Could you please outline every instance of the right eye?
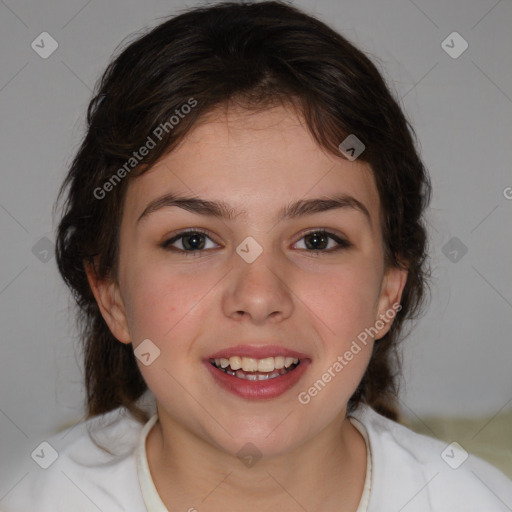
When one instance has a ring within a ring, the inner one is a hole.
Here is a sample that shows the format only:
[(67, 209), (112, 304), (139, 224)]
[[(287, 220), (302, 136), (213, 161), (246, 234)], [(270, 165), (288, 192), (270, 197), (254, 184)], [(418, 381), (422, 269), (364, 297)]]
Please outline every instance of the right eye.
[(211, 249), (216, 247), (205, 247), (207, 243), (206, 240), (209, 240), (216, 245), (211, 238), (205, 231), (197, 229), (191, 229), (182, 231), (160, 245), (167, 250), (181, 252), (186, 256), (198, 254), (206, 249)]

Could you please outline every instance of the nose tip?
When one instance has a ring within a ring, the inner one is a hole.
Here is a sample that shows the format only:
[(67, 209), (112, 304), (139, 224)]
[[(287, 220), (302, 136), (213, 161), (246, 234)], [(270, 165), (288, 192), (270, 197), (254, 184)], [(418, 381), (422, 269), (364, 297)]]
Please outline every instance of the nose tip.
[[(245, 243), (240, 244), (237, 249), (242, 251), (242, 260), (233, 273), (231, 285), (224, 299), (227, 316), (234, 316), (238, 319), (250, 318), (256, 323), (261, 324), (270, 319), (275, 320), (281, 316), (285, 318), (291, 313), (292, 309), (291, 297), (283, 279), (279, 276), (276, 269), (270, 267), (268, 263), (268, 256), (263, 254), (263, 248), (259, 251), (257, 246), (251, 241), (246, 239)], [(251, 255), (252, 262), (248, 263), (244, 256)], [(253, 259), (258, 252), (259, 254)]]

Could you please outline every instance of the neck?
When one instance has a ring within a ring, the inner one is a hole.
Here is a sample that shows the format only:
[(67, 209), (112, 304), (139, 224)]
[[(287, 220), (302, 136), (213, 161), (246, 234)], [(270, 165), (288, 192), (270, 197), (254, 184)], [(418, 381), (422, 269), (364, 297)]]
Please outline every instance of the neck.
[(211, 444), (183, 427), (159, 409), (159, 419), (148, 435), (146, 447), (149, 467), (156, 487), (165, 505), (171, 510), (225, 510), (228, 503), (231, 510), (260, 511), (280, 506), (286, 510), (305, 510), (352, 512), (356, 511), (363, 489), (366, 470), (366, 445), (361, 435), (345, 416), (345, 411), (339, 415), (319, 434), (291, 451), (272, 457), (264, 457), (248, 467), (237, 457)]

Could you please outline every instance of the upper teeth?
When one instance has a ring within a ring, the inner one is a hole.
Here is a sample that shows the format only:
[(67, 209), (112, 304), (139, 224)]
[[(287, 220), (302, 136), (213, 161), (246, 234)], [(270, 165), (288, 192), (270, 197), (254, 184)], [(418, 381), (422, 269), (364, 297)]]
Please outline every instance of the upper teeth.
[(283, 356), (269, 357), (261, 359), (250, 358), (246, 357), (233, 356), (228, 359), (226, 358), (215, 358), (215, 365), (221, 368), (225, 368), (229, 365), (233, 371), (240, 369), (247, 372), (270, 372), (276, 369), (288, 368), (293, 364), (297, 364), (299, 360), (298, 358), (286, 357)]

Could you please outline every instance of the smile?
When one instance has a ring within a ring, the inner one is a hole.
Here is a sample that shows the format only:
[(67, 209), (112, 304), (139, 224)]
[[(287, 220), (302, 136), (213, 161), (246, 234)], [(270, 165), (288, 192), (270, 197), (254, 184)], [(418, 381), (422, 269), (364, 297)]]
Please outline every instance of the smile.
[(260, 359), (236, 356), (228, 358), (220, 358), (210, 359), (210, 363), (219, 370), (234, 377), (251, 381), (260, 381), (272, 379), (284, 375), (293, 370), (301, 363), (298, 358), (278, 356), (276, 357), (268, 357)]
[(238, 346), (225, 349), (210, 355), (203, 363), (212, 379), (213, 388), (223, 392), (227, 391), (232, 394), (247, 400), (266, 400), (276, 398), (284, 394), (297, 384), (307, 370), (312, 361), (308, 355), (276, 345), (238, 345)]

